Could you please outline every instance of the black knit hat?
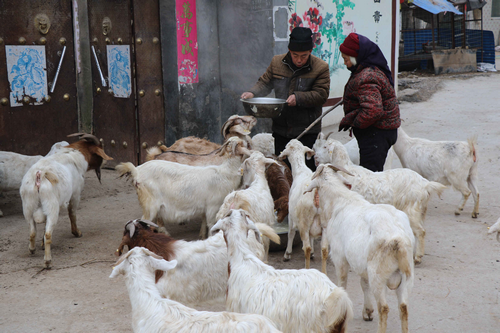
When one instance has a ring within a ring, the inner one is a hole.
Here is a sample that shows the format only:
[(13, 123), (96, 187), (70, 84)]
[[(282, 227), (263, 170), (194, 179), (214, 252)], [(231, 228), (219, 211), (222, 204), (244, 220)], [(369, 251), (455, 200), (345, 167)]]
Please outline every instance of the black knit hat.
[(312, 32), (310, 28), (297, 27), (292, 30), (288, 46), (289, 50), (293, 51), (297, 51), (299, 52), (312, 50), (313, 46)]

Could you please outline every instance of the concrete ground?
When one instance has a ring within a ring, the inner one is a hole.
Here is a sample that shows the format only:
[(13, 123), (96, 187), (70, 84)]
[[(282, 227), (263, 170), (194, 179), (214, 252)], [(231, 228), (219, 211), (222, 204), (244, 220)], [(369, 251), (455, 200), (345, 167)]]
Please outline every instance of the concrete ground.
[[(419, 102), (402, 102), (400, 106), (404, 129), (411, 136), (437, 140), (462, 140), (478, 135), (477, 153), (479, 166), (480, 214), (477, 219), (471, 218), (472, 200), (468, 202), (462, 215), (455, 216), (454, 211), (462, 196), (451, 188), (446, 190), (441, 198), (432, 197), (426, 220), (426, 253), (421, 264), (415, 268), (415, 282), (409, 305), (409, 324), (411, 332), (500, 332), (500, 243), (486, 231), (500, 216), (500, 142), (500, 126), (500, 75), (496, 73), (468, 75), (446, 75), (438, 77), (441, 83), (434, 86), (425, 84), (431, 80), (417, 76), (405, 79), (415, 88), (432, 86), (436, 89), (427, 100)], [(103, 170), (102, 186), (93, 173), (87, 173), (81, 205), (77, 213), (78, 223), (84, 237), (76, 238), (71, 235), (68, 216), (62, 213), (53, 236), (53, 270), (41, 270), (43, 263), (43, 250), (39, 247), (43, 227), (39, 226), (36, 254), (30, 255), (28, 249), (28, 227), (22, 215), (21, 201), (17, 192), (9, 192), (0, 197), (0, 207), (5, 215), (0, 221), (0, 332), (131, 332), (131, 307), (123, 278), (109, 279), (115, 251), (121, 240), (124, 225), (130, 219), (140, 217), (141, 212), (133, 186), (118, 177), (114, 170)], [(347, 290), (354, 306), (354, 317), (347, 332), (375, 332), (377, 328), (378, 314), (372, 323), (363, 321), (361, 314), (363, 298), (358, 277), (350, 272)], [(303, 252), (298, 245), (290, 262), (282, 262), (283, 251), (271, 252), (270, 263), (273, 267), (297, 269), (304, 267)], [(390, 310), (387, 332), (401, 332), (395, 292), (387, 292)], [(173, 237), (192, 240), (198, 238), (199, 224), (168, 227)], [(337, 132), (335, 123), (324, 127), (324, 132), (335, 131), (334, 137), (343, 142), (350, 140), (349, 134)], [(328, 276), (335, 282), (334, 266), (328, 263)], [(320, 260), (316, 259), (312, 264), (312, 269), (320, 269)], [(340, 108), (330, 115), (339, 118), (342, 112)], [(223, 310), (222, 306), (210, 310)], [(394, 161), (393, 166), (398, 167), (398, 161)]]

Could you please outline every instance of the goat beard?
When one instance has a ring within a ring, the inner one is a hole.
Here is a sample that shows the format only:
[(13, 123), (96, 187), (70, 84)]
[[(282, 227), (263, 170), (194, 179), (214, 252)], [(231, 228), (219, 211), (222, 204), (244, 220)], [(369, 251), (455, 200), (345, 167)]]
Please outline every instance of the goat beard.
[(95, 172), (98, 179), (100, 183), (101, 184), (102, 184), (101, 179), (101, 172), (100, 167), (99, 167), (95, 169)]

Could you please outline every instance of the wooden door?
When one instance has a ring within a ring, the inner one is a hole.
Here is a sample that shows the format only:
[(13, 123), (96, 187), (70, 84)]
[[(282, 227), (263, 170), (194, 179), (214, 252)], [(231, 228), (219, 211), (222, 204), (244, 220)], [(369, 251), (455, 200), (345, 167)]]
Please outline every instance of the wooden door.
[[(97, 55), (93, 55), (92, 70), (94, 97), (93, 121), (96, 135), (104, 141), (106, 152), (115, 159), (113, 165), (127, 160), (136, 164), (145, 161), (146, 149), (158, 143), (162, 144), (165, 137), (165, 120), (163, 108), (161, 55), (159, 15), (159, 1), (114, 0), (108, 1), (89, 0), (89, 20), (91, 44), (94, 48)], [(130, 83), (130, 95), (118, 96), (116, 89), (112, 87), (120, 66), (111, 51), (116, 46), (128, 46), (129, 68), (131, 74)]]
[(103, 143), (107, 154), (115, 159), (107, 165), (111, 166), (121, 162), (129, 161), (136, 164), (138, 151), (138, 141), (136, 118), (135, 97), (136, 93), (130, 77), (131, 94), (128, 98), (115, 97), (110, 85), (108, 69), (108, 46), (120, 45), (129, 46), (129, 54), (124, 56), (128, 56), (128, 66), (132, 71), (134, 62), (132, 24), (132, 9), (130, 0), (118, 0), (108, 1), (88, 0), (89, 31), (91, 46), (91, 54), (93, 89), (93, 126), (95, 134)]
[[(0, 150), (12, 151), (30, 155), (45, 155), (53, 143), (66, 139), (67, 135), (78, 131), (78, 122), (77, 101), (71, 1), (48, 0), (42, 1), (20, 0), (1, 0), (0, 5)], [(60, 73), (55, 80), (58, 67)]]

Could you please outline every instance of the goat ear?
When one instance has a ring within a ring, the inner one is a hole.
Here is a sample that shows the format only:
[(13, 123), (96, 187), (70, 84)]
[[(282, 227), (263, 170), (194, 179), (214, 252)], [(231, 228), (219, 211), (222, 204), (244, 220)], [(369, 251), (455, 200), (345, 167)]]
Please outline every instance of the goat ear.
[(97, 148), (96, 154), (101, 157), (105, 160), (113, 160), (113, 158), (108, 156), (104, 151), (102, 148), (98, 147)]
[(164, 271), (168, 271), (173, 269), (175, 268), (177, 264), (177, 260), (173, 259), (175, 260), (168, 261), (162, 258), (163, 259), (158, 259), (154, 257), (150, 257), (152, 265), (152, 267), (156, 270)]
[(306, 152), (306, 156), (307, 160), (309, 160), (315, 155), (315, 151), (309, 148), (307, 148)]
[(316, 178), (323, 172), (324, 168), (324, 164), (320, 164), (317, 168), (316, 170), (313, 174), (311, 178), (311, 180), (314, 180)]
[(127, 265), (126, 260), (132, 253), (132, 251), (128, 251), (127, 253), (121, 256), (113, 266), (113, 270), (109, 277), (110, 278), (114, 278), (120, 274), (123, 274), (125, 271), (125, 265)]
[[(246, 223), (248, 229), (247, 230), (251, 230), (255, 232), (255, 236), (258, 242), (262, 242), (261, 238), (261, 234), (259, 229), (258, 229), (250, 216), (246, 211), (242, 211), (243, 215), (245, 219), (245, 223)], [(248, 231), (247, 232), (247, 238), (248, 236)]]
[(345, 169), (341, 167), (333, 166), (335, 165), (328, 164), (328, 168), (329, 167), (335, 171), (335, 172), (340, 171), (341, 171), (351, 176), (355, 176), (349, 172)]
[(224, 219), (221, 219), (216, 222), (216, 223), (210, 230), (210, 235), (212, 236), (216, 234), (221, 230), (224, 230), (220, 227), (222, 227), (222, 220)]

